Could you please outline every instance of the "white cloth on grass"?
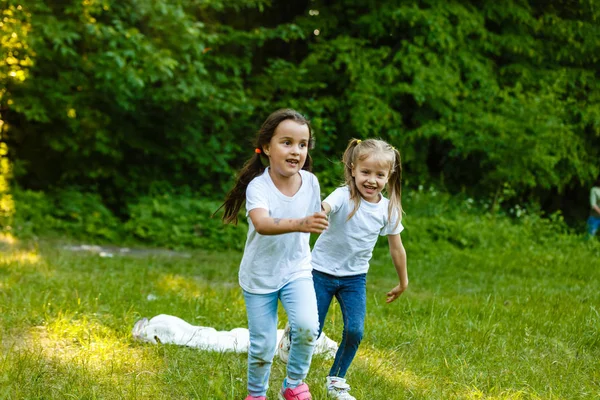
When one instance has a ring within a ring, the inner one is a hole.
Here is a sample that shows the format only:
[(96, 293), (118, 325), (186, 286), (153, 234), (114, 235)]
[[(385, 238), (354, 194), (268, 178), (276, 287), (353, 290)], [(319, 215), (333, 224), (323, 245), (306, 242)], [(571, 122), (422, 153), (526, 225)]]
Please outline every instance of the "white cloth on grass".
[[(212, 327), (196, 326), (190, 324), (180, 318), (171, 315), (161, 314), (150, 319), (142, 318), (135, 323), (132, 332), (134, 338), (143, 342), (181, 345), (208, 351), (229, 351), (241, 353), (248, 351), (249, 341), (248, 328), (236, 328), (229, 331), (218, 331)], [(314, 354), (324, 354), (329, 357), (333, 358), (338, 348), (338, 344), (323, 333), (319, 337), (315, 347)], [(277, 343), (279, 343), (284, 333), (284, 329), (278, 329), (277, 334)]]

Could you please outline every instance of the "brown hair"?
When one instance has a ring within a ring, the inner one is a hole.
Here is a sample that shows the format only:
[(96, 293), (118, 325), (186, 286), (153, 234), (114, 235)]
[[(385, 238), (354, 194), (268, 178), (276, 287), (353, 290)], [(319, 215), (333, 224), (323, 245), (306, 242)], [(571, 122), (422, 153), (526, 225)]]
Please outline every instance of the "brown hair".
[[(264, 172), (265, 168), (263, 164), (263, 158), (266, 162), (269, 158), (264, 154), (263, 147), (269, 144), (279, 124), (285, 120), (292, 120), (302, 125), (307, 125), (309, 130), (309, 141), (308, 148), (311, 149), (315, 146), (311, 128), (308, 119), (298, 112), (291, 109), (280, 109), (268, 116), (257, 133), (254, 144), (255, 148), (260, 149), (260, 152), (254, 152), (252, 157), (248, 159), (238, 174), (234, 187), (227, 194), (224, 202), (215, 213), (224, 208), (223, 222), (237, 224), (239, 211), (246, 198), (246, 191), (247, 187), (252, 180)], [(307, 153), (306, 161), (302, 168), (308, 171), (312, 170), (312, 157)]]
[(350, 198), (354, 203), (354, 207), (348, 216), (348, 220), (354, 216), (360, 205), (361, 197), (352, 174), (353, 167), (359, 162), (373, 155), (389, 165), (390, 171), (386, 190), (389, 197), (388, 216), (388, 223), (390, 223), (395, 210), (398, 214), (398, 218), (396, 226), (401, 221), (403, 212), (401, 202), (401, 182), (402, 174), (401, 159), (399, 151), (394, 147), (382, 140), (376, 139), (367, 139), (365, 140), (351, 139), (343, 155), (344, 171), (345, 183), (348, 187), (350, 191)]

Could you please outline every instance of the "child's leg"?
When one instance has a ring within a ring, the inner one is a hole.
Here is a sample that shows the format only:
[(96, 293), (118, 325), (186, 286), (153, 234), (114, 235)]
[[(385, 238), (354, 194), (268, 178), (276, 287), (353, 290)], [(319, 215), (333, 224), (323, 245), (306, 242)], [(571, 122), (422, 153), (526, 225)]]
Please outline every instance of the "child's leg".
[(317, 302), (319, 318), (319, 336), (323, 330), (325, 319), (332, 300), (337, 290), (336, 278), (333, 276), (313, 270), (313, 279)]
[(247, 311), (248, 325), (250, 340), (248, 352), (248, 390), (251, 396), (266, 396), (271, 367), (276, 345), (277, 335), (277, 314), (278, 292), (266, 294), (253, 294), (243, 291)]
[(289, 283), (280, 290), (280, 299), (287, 314), (291, 330), (291, 345), (287, 367), (287, 376), (293, 380), (303, 380), (307, 375), (310, 365), (314, 348), (318, 334), (318, 314), (315, 293), (312, 278), (300, 278)]
[(354, 276), (338, 278), (340, 284), (336, 296), (341, 308), (344, 323), (343, 336), (332, 367), (328, 376), (333, 376), (343, 378), (354, 358), (363, 336), (364, 328), (364, 322), (366, 314), (366, 274), (363, 274)]

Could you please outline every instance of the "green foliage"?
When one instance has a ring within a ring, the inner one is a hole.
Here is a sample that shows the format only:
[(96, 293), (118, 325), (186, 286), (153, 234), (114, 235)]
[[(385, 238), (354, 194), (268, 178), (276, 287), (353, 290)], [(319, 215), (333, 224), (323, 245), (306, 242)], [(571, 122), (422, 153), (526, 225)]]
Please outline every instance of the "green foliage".
[[(6, 144), (0, 141), (0, 230), (9, 229), (12, 223), (14, 212), (14, 201), (10, 189), (9, 183), (12, 176), (11, 164), (7, 156), (7, 148)], [(1, 133), (1, 124), (0, 127), (0, 140), (2, 136)]]
[(180, 195), (166, 195), (156, 197), (142, 197), (134, 204), (130, 205), (129, 213), (130, 217), (124, 227), (126, 232), (138, 240), (149, 245), (162, 246), (173, 248), (230, 249), (240, 250), (244, 248), (247, 229), (244, 218), (240, 218), (239, 226), (224, 225), (218, 216), (212, 217), (213, 213), (217, 210), (220, 204), (216, 202)]
[(131, 0), (74, 1), (32, 0), (22, 5), (8, 1), (1, 33), (5, 53), (0, 62), (0, 111), (6, 124), (6, 138), (18, 183), (27, 188), (42, 189), (75, 185), (99, 192), (113, 210), (146, 193), (155, 181), (168, 182), (175, 188), (187, 187), (212, 199), (222, 198), (239, 166), (251, 155), (250, 139), (266, 116), (278, 107), (294, 107), (311, 117), (316, 135), (315, 166), (327, 188), (338, 183), (336, 162), (350, 138), (377, 136), (387, 139), (402, 151), (407, 184), (438, 183), (451, 191), (486, 197), (511, 187), (514, 201), (539, 200), (588, 185), (600, 171), (600, 82), (597, 78), (600, 49), (600, 9), (590, 0), (539, 2), (380, 1), (354, 0), (300, 2), (248, 0), (208, 2), (194, 0), (139, 2)]
[(554, 3), (550, 8), (524, 2), (517, 3), (411, 2), (386, 1), (374, 9), (365, 1), (340, 1), (329, 6), (319, 2), (310, 5), (319, 13), (304, 19), (300, 26), (318, 28), (320, 34), (309, 41), (309, 53), (293, 71), (286, 64), (287, 76), (301, 79), (303, 106), (331, 126), (336, 133), (330, 144), (338, 154), (350, 137), (382, 136), (396, 144), (403, 153), (409, 181), (425, 181), (438, 176), (453, 190), (463, 187), (479, 196), (494, 192), (508, 182), (520, 197), (534, 189), (563, 189), (577, 182), (591, 182), (598, 173), (600, 126), (600, 87), (596, 78), (600, 51), (599, 9), (587, 1)]
[(4, 115), (6, 111), (13, 103), (10, 93), (10, 87), (13, 82), (18, 84), (26, 79), (31, 60), (26, 40), (30, 27), (28, 23), (28, 15), (23, 11), (22, 6), (10, 2), (4, 4), (0, 13), (0, 231), (11, 229), (14, 208), (14, 204), (10, 189), (10, 182), (13, 173), (12, 164), (8, 155), (8, 147), (6, 143), (7, 135), (7, 125), (4, 120)]
[(17, 188), (14, 193), (16, 208), (13, 231), (17, 236), (25, 239), (40, 235), (58, 234), (79, 240), (93, 240), (103, 242), (109, 241), (115, 242), (123, 236), (120, 221), (106, 208), (97, 194), (85, 193), (74, 188), (51, 193), (45, 193), (37, 191), (23, 190)]
[[(247, 115), (252, 108), (245, 100), (241, 76), (244, 72), (243, 60), (215, 51), (216, 46), (228, 46), (228, 36), (214, 33), (219, 29), (217, 22), (206, 24), (194, 12), (210, 20), (212, 10), (209, 3), (200, 6), (193, 1), (174, 3), (165, 1), (140, 3), (131, 1), (61, 2), (34, 0), (23, 7), (30, 17), (31, 32), (28, 43), (35, 55), (32, 71), (35, 77), (8, 87), (13, 101), (7, 114), (12, 150), (19, 162), (18, 177), (30, 187), (43, 188), (53, 185), (76, 184), (93, 188), (98, 185), (104, 197), (112, 204), (122, 204), (122, 198), (143, 193), (154, 179), (168, 180), (174, 185), (189, 184), (200, 190), (212, 187), (198, 182), (216, 182), (217, 187), (229, 181), (232, 155), (238, 144), (235, 138), (237, 115)], [(239, 1), (239, 8), (261, 3)]]
[(126, 242), (133, 245), (159, 246), (178, 249), (187, 248), (220, 249), (231, 249), (240, 250), (244, 248), (247, 226), (245, 216), (241, 215), (239, 226), (224, 225), (219, 216), (211, 217), (221, 204), (195, 197), (190, 194), (168, 194), (151, 197), (142, 197), (129, 206), (126, 222), (121, 221), (109, 210), (105, 207), (97, 194), (87, 193), (72, 189), (48, 193), (17, 188), (14, 192), (15, 200), (17, 205), (13, 231), (18, 238), (25, 239), (55, 235), (72, 239), (114, 244)]
[[(416, 251), (425, 251), (431, 247), (441, 247), (462, 250), (477, 249), (492, 253), (498, 249), (508, 249), (523, 250), (524, 243), (534, 243), (540, 247), (553, 246), (553, 241), (576, 245), (576, 242), (581, 241), (585, 230), (575, 231), (568, 227), (560, 213), (544, 215), (535, 204), (530, 204), (499, 207), (495, 210), (491, 210), (491, 200), (476, 200), (465, 196), (454, 196), (431, 188), (427, 190), (409, 191), (404, 198), (405, 215), (402, 222), (406, 229), (402, 234), (403, 240), (412, 243)], [(379, 247), (386, 247), (386, 241), (379, 240)]]
[(2, 128), (2, 115), (13, 103), (11, 98), (12, 90), (17, 85), (22, 82), (29, 76), (28, 71), (32, 64), (32, 57), (33, 53), (28, 44), (29, 35), (31, 30), (30, 19), (32, 14), (27, 12), (19, 2), (3, 0), (3, 6), (0, 15), (0, 80), (3, 84), (0, 87), (0, 131)]
[[(141, 197), (129, 206), (123, 222), (105, 207), (97, 194), (87, 193), (72, 189), (47, 193), (17, 188), (14, 192), (16, 211), (11, 229), (16, 236), (22, 239), (57, 235), (79, 240), (90, 240), (95, 242), (126, 243), (133, 245), (157, 246), (178, 249), (191, 249), (240, 250), (244, 248), (247, 230), (246, 218), (241, 212), (239, 226), (223, 225), (219, 213), (213, 217), (213, 213), (219, 208), (220, 203), (184, 192)], [(482, 249), (500, 247), (519, 248), (524, 237), (527, 241), (552, 246), (552, 240), (566, 240), (560, 238), (571, 231), (559, 213), (544, 217), (535, 205), (502, 206), (491, 212), (490, 200), (476, 201), (465, 196), (454, 196), (431, 188), (427, 190), (406, 191), (403, 202), (406, 213), (402, 222), (405, 227), (402, 237), (405, 242), (411, 242), (416, 251), (424, 251), (428, 248), (440, 246), (461, 249)], [(378, 242), (378, 247), (387, 249), (387, 241), (382, 238)], [(160, 185), (155, 185), (155, 191), (165, 191)], [(585, 233), (582, 226), (579, 233)]]

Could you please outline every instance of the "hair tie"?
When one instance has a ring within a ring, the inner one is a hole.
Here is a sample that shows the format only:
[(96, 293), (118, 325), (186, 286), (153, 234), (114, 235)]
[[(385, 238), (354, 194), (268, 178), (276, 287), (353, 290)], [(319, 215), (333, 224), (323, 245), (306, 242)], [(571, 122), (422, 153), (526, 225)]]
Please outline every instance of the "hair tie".
[(255, 153), (258, 154), (262, 153), (262, 150), (259, 148), (255, 148)]
[(363, 141), (359, 139), (358, 139), (357, 140), (356, 144), (359, 144)]

